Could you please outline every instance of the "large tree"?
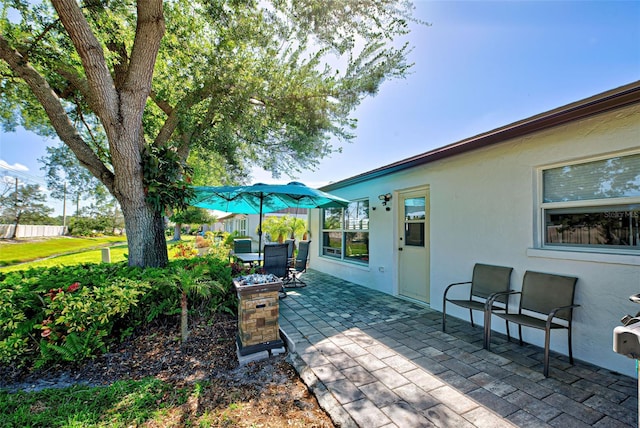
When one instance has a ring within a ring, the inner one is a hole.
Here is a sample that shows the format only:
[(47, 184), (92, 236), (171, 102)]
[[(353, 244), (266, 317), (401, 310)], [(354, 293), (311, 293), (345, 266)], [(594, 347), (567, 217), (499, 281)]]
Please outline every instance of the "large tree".
[(78, 159), (119, 201), (125, 219), (131, 265), (162, 266), (167, 262), (163, 217), (167, 208), (182, 209), (190, 194), (185, 163), (194, 147), (202, 153), (215, 153), (226, 169), (240, 175), (253, 163), (278, 173), (293, 173), (312, 166), (351, 137), (355, 122), (349, 115), (365, 96), (375, 94), (384, 79), (403, 76), (409, 67), (405, 60), (408, 47), (396, 40), (407, 33), (412, 9), (410, 2), (387, 0), (328, 1), (324, 0), (175, 0), (171, 1), (51, 0), (52, 6), (23, 0), (4, 0), (0, 36), (0, 117), (6, 130), (18, 124), (42, 134), (56, 133)]

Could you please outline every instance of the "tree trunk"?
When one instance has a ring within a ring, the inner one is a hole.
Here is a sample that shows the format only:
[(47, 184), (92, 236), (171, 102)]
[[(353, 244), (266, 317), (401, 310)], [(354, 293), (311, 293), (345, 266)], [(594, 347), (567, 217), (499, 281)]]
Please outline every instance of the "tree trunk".
[(188, 315), (187, 298), (187, 294), (184, 292), (182, 292), (181, 301), (181, 339), (183, 343), (187, 340), (189, 334), (188, 329)]
[(17, 230), (19, 225), (20, 219), (20, 215), (18, 215), (17, 217), (16, 215), (15, 222), (13, 232), (11, 237), (9, 238), (11, 239), (15, 239), (17, 234)]
[(121, 204), (124, 216), (128, 247), (128, 258), (130, 266), (153, 267), (163, 267), (167, 265), (168, 261), (168, 255), (164, 230), (164, 222), (161, 213), (157, 212), (147, 203), (132, 205)]
[(174, 226), (174, 235), (172, 239), (174, 241), (180, 241), (181, 239), (181, 230), (182, 224), (180, 223), (176, 223)]

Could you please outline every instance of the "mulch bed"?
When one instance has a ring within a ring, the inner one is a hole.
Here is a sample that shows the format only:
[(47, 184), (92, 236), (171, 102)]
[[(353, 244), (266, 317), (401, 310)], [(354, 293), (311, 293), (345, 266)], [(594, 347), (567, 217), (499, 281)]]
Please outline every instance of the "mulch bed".
[[(180, 388), (188, 388), (198, 381), (205, 386), (200, 396), (197, 410), (190, 422), (197, 422), (198, 414), (218, 412), (223, 426), (273, 426), (333, 427), (331, 420), (320, 408), (314, 396), (310, 393), (293, 368), (282, 355), (240, 366), (237, 361), (235, 339), (237, 324), (235, 318), (218, 314), (214, 319), (191, 320), (190, 335), (186, 343), (181, 344), (177, 319), (162, 324), (158, 323), (139, 331), (108, 353), (80, 365), (58, 365), (34, 372), (0, 365), (0, 388), (11, 392), (22, 391), (35, 391), (47, 388), (60, 388), (78, 384), (95, 386), (108, 385), (118, 380), (138, 380), (149, 377), (154, 377)], [(184, 409), (180, 409), (182, 416), (184, 420)]]

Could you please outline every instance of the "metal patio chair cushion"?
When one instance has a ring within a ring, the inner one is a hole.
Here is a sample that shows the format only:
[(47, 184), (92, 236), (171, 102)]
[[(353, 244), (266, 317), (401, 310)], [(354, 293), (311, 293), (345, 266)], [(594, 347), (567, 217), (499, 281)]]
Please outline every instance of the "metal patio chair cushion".
[[(443, 297), (442, 326), (442, 330), (445, 331), (446, 321), (446, 304), (451, 303), (469, 309), (470, 315), (470, 323), (474, 326), (473, 314), (472, 310), (476, 310), (485, 312), (486, 301), (496, 293), (508, 291), (510, 286), (510, 278), (513, 268), (509, 267), (497, 266), (478, 263), (474, 266), (472, 280), (470, 281), (450, 284), (445, 290)], [(448, 293), (452, 288), (470, 283), (469, 297), (463, 299), (455, 298), (449, 298)], [(499, 305), (494, 304), (494, 310), (506, 310), (507, 302), (507, 296), (501, 296), (495, 301), (501, 304)]]
[[(520, 295), (520, 301), (518, 313), (501, 312), (494, 314), (507, 322), (507, 337), (510, 341), (510, 335), (508, 323), (512, 322), (518, 325), (520, 346), (522, 343), (522, 326), (545, 330), (544, 361), (544, 375), (548, 378), (549, 364), (550, 331), (554, 329), (567, 329), (568, 348), (570, 363), (573, 364), (571, 329), (572, 325), (573, 309), (580, 306), (574, 304), (575, 288), (577, 281), (575, 277), (538, 272), (526, 271), (524, 277), (521, 291), (509, 291), (493, 298), (511, 295)], [(490, 346), (490, 324), (485, 326), (486, 332), (487, 350)]]

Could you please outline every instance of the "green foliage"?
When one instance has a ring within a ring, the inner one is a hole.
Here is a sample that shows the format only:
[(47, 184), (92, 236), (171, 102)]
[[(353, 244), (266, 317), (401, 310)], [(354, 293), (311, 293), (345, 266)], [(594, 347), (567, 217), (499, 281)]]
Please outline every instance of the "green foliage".
[(97, 352), (102, 352), (106, 351), (106, 345), (104, 339), (107, 335), (107, 330), (101, 330), (96, 326), (92, 326), (91, 328), (80, 333), (76, 332), (69, 333), (59, 344), (45, 339), (41, 340), (40, 345), (40, 356), (34, 364), (34, 368), (40, 368), (50, 362), (55, 362), (59, 360), (70, 362), (74, 362), (81, 361), (87, 358), (95, 357)]
[(10, 193), (0, 195), (0, 222), (11, 224), (48, 224), (49, 216), (54, 210), (46, 205), (46, 196), (41, 190), (38, 185), (28, 184), (26, 185), (20, 185)]
[(233, 232), (229, 234), (224, 238), (224, 242), (229, 248), (233, 248), (233, 243), (234, 239), (240, 239), (251, 238), (248, 236), (242, 235), (237, 231), (233, 231)]
[(126, 263), (106, 264), (91, 264), (63, 267), (39, 268), (0, 274), (0, 364), (17, 364), (40, 367), (63, 361), (77, 361), (95, 356), (109, 348), (111, 344), (131, 334), (134, 327), (151, 322), (160, 317), (171, 317), (180, 312), (180, 296), (183, 291), (189, 295), (189, 307), (203, 315), (219, 312), (235, 313), (236, 303), (228, 257), (221, 260), (211, 257), (174, 260), (165, 268), (146, 268), (127, 267)]
[(189, 207), (184, 210), (175, 212), (174, 214), (170, 216), (169, 220), (175, 223), (186, 224), (207, 224), (215, 221), (213, 217), (209, 214), (208, 210), (201, 208), (193, 207)]
[(80, 236), (93, 237), (102, 235), (108, 232), (111, 226), (111, 223), (109, 218), (105, 216), (97, 216), (95, 217), (71, 217), (69, 224), (69, 233), (74, 236)]
[(180, 242), (170, 246), (170, 250), (173, 257), (179, 259), (192, 258), (198, 256), (198, 250), (194, 248), (192, 244), (184, 242)]
[[(198, 151), (206, 161), (215, 163), (215, 180), (242, 181), (250, 167), (259, 165), (276, 175), (293, 174), (315, 166), (324, 157), (341, 149), (333, 145), (353, 140), (356, 121), (351, 115), (364, 98), (375, 94), (385, 80), (404, 77), (411, 65), (405, 60), (411, 48), (402, 40), (409, 30), (413, 6), (408, 0), (331, 1), (317, 0), (281, 1), (208, 1), (178, 0), (156, 4), (152, 2), (92, 2), (80, 4), (61, 2), (5, 1), (0, 25), (0, 125), (9, 130), (19, 125), (45, 136), (57, 135), (79, 160), (78, 164), (88, 169), (123, 205), (131, 246), (130, 265), (165, 266), (167, 253), (154, 251), (158, 243), (159, 220), (166, 209), (184, 209), (191, 196), (186, 163), (192, 150)], [(140, 209), (154, 211), (142, 216)], [(207, 175), (199, 163), (198, 172)]]
[(224, 232), (213, 232), (209, 231), (205, 233), (205, 238), (207, 239), (212, 243), (209, 245), (208, 256), (214, 259), (224, 260), (228, 260), (230, 252), (232, 245), (227, 244), (227, 238), (230, 233)]
[(46, 147), (47, 156), (37, 159), (44, 165), (42, 168), (45, 172), (47, 187), (51, 192), (53, 198), (61, 199), (66, 198), (71, 201), (75, 201), (81, 199), (84, 201), (92, 199), (98, 201), (104, 199), (108, 193), (106, 187), (85, 168), (80, 163), (69, 147), (63, 144), (61, 144), (56, 147)]
[(172, 148), (166, 146), (158, 147), (147, 145), (143, 158), (144, 183), (147, 202), (151, 203), (157, 211), (162, 212), (168, 207), (173, 207), (179, 211), (186, 210), (188, 206), (187, 201), (193, 198), (195, 194), (190, 186), (191, 180), (190, 175), (192, 171)]
[(300, 240), (307, 231), (307, 224), (305, 220), (292, 216), (286, 215), (281, 217), (275, 216), (267, 216), (262, 223), (262, 229), (264, 233), (268, 233), (272, 240), (277, 240), (278, 242), (282, 242), (286, 239), (293, 237)]

